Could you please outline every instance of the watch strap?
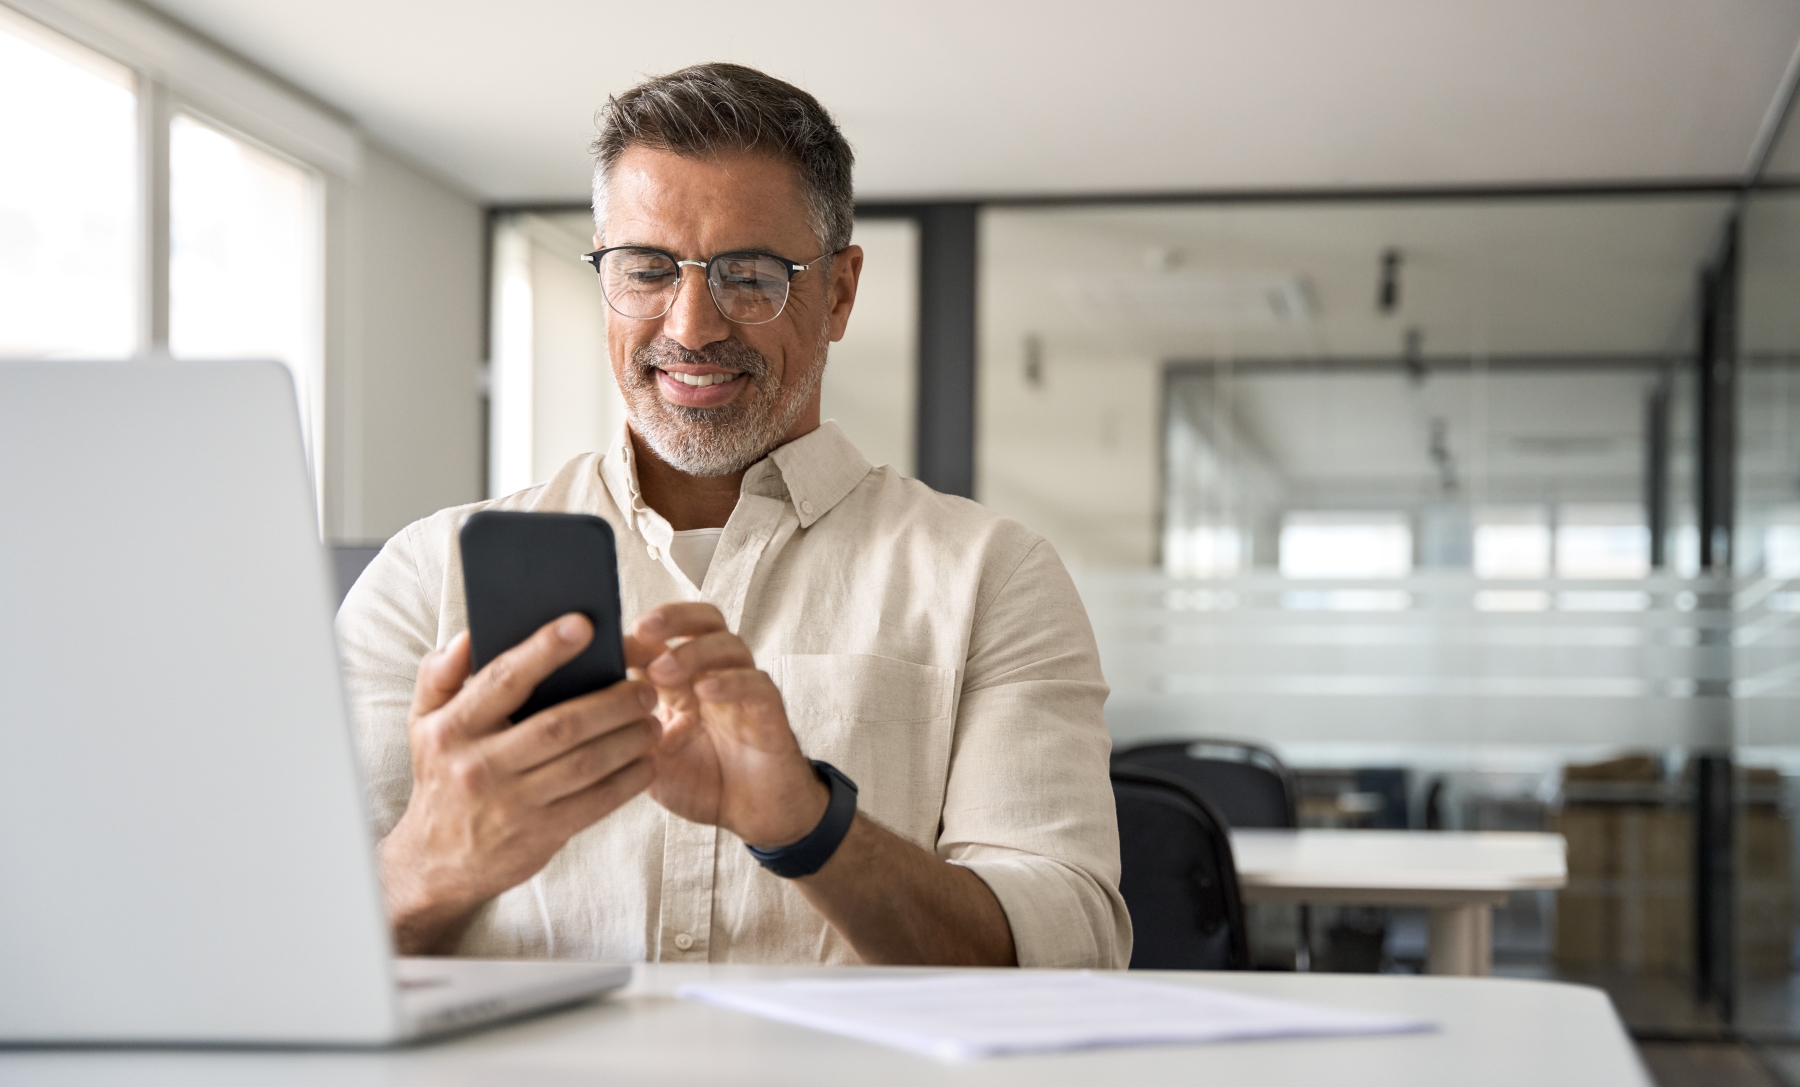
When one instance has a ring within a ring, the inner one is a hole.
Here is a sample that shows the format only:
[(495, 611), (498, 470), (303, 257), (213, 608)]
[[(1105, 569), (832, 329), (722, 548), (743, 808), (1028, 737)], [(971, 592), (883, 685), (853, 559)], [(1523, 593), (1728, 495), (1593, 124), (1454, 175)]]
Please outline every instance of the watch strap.
[(851, 827), (856, 812), (858, 788), (841, 770), (821, 760), (810, 760), (814, 771), (830, 788), (830, 797), (826, 811), (815, 828), (797, 842), (771, 850), (764, 850), (745, 844), (748, 851), (758, 863), (776, 875), (788, 879), (800, 878), (817, 872), (834, 854)]

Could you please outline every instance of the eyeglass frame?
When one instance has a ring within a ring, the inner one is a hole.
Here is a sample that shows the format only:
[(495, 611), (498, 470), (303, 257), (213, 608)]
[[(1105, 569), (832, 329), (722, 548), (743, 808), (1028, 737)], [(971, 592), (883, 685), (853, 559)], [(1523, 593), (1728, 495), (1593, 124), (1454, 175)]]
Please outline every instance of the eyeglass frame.
[[(620, 245), (601, 249), (582, 255), (579, 259), (591, 265), (598, 276), (602, 276), (601, 261), (610, 251), (633, 250), (661, 255), (674, 262), (677, 276), (676, 288), (671, 294), (668, 306), (661, 313), (650, 317), (637, 317), (624, 313), (615, 306), (607, 293), (602, 279), (602, 295), (609, 310), (631, 320), (660, 320), (673, 309), (684, 280), (680, 270), (687, 265), (702, 269), (703, 281), (707, 283), (708, 296), (724, 319), (733, 323), (753, 327), (773, 322), (782, 315), (791, 296), (791, 286), (794, 276), (815, 266), (821, 261), (842, 251), (823, 253), (803, 265), (775, 254), (757, 250), (735, 250), (717, 254), (705, 261), (685, 260), (670, 252), (656, 247), (640, 245)], [(713, 265), (722, 260), (746, 257), (769, 258), (783, 265), (787, 273), (788, 291), (774, 315), (764, 321), (746, 322), (730, 317), (711, 290), (710, 276)]]

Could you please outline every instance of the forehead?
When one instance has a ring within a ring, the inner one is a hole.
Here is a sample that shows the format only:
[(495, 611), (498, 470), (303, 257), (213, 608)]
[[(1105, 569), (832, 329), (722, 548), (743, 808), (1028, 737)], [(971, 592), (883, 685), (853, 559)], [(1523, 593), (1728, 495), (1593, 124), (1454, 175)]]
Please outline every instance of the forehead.
[(741, 246), (798, 248), (810, 250), (795, 259), (807, 258), (814, 241), (797, 168), (767, 155), (743, 153), (698, 157), (636, 146), (618, 157), (608, 178), (606, 206), (606, 245), (643, 244), (710, 252)]

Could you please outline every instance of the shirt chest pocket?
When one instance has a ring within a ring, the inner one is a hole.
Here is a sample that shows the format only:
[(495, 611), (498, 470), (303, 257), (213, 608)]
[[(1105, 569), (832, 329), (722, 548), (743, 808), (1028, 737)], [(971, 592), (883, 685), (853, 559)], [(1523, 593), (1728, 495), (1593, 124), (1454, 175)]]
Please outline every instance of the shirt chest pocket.
[(836, 765), (857, 783), (859, 808), (885, 826), (925, 849), (934, 850), (943, 805), (954, 726), (956, 671), (872, 655), (824, 654), (778, 656), (767, 662), (767, 670), (781, 691), (789, 721), (806, 756)]

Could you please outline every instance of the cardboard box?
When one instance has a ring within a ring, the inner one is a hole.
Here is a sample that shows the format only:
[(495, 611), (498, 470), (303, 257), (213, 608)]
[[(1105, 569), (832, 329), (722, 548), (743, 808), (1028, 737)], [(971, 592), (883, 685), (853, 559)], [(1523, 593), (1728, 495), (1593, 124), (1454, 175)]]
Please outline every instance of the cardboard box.
[[(1644, 756), (1570, 769), (1565, 777), (1565, 801), (1553, 825), (1568, 841), (1569, 885), (1558, 893), (1554, 954), (1558, 969), (1575, 975), (1599, 972), (1684, 977), (1693, 970), (1693, 871), (1695, 847), (1690, 788), (1662, 779), (1659, 762)], [(1790, 972), (1793, 948), (1792, 823), (1778, 802), (1781, 779), (1772, 771), (1746, 771), (1735, 830), (1736, 891), (1735, 932), (1740, 972), (1746, 977), (1784, 977)]]

